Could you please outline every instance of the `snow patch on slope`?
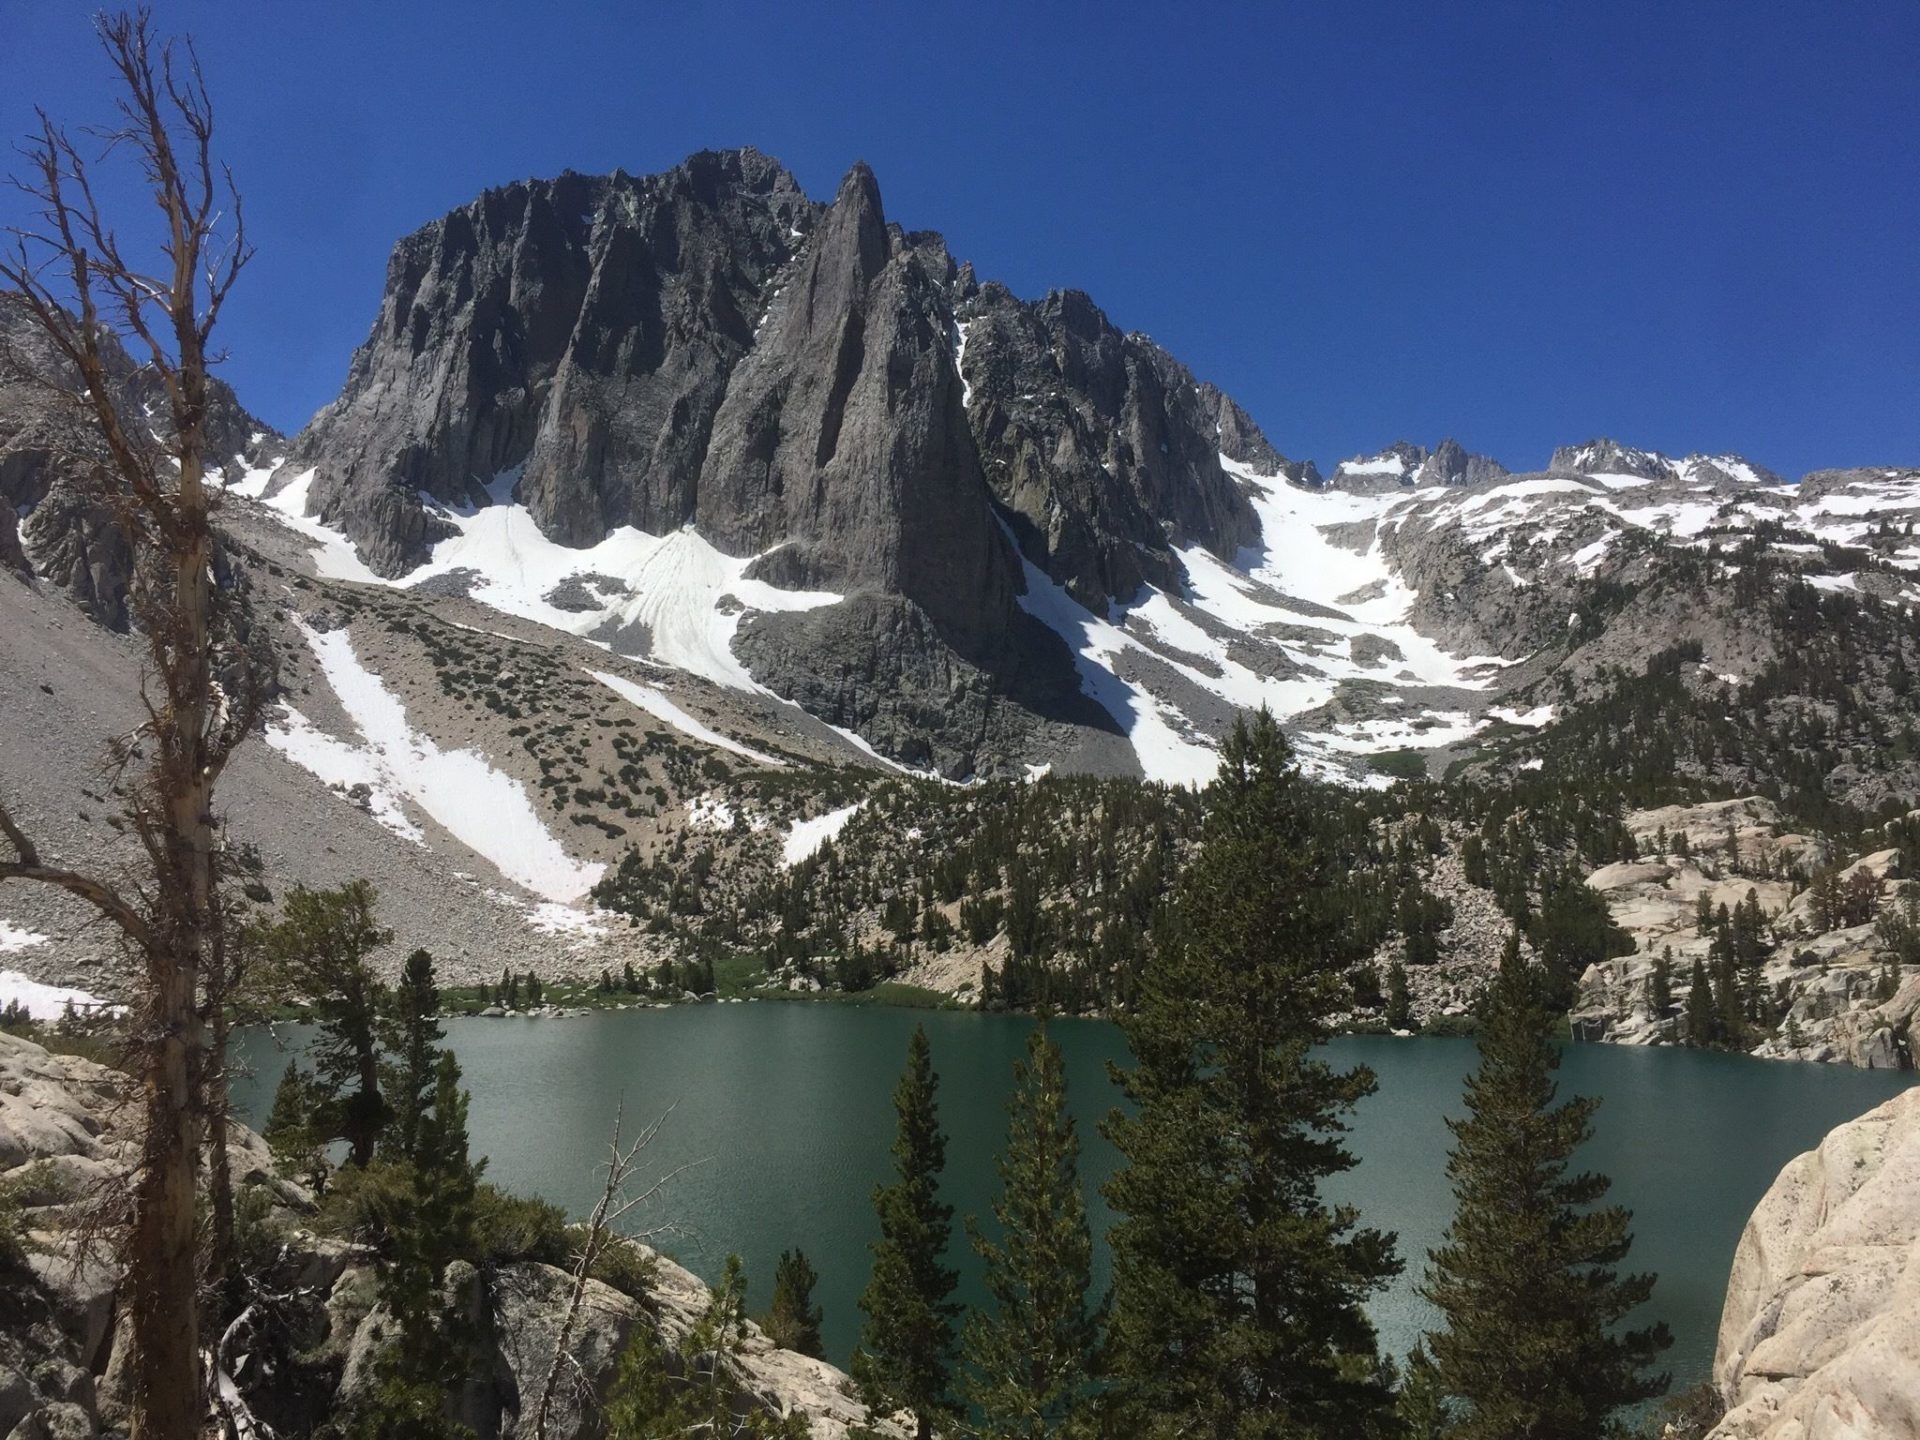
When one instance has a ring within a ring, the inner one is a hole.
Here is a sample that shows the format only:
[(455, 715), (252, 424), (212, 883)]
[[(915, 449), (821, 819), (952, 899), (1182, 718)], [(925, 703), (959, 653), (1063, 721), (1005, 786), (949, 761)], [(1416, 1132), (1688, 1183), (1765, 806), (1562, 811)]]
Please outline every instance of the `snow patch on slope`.
[(1083, 691), (1106, 709), (1127, 735), (1147, 780), (1179, 785), (1201, 785), (1211, 779), (1219, 764), (1212, 747), (1187, 737), (1177, 713), (1157, 699), (1143, 684), (1122, 678), (1114, 667), (1114, 658), (1126, 650), (1147, 648), (1119, 627), (1085, 609), (1023, 554), (1019, 555), (1026, 586), (1017, 600), (1022, 609), (1059, 634), (1072, 654)]
[(587, 670), (590, 676), (641, 709), (696, 740), (769, 766), (782, 767), (786, 762), (734, 740), (712, 729), (682, 709), (658, 689), (601, 671)]
[[(658, 536), (624, 525), (591, 548), (564, 547), (542, 534), (527, 508), (510, 498), (520, 475), (517, 469), (497, 476), (488, 490), (492, 503), (477, 507), (449, 507), (423, 495), (422, 502), (457, 533), (436, 544), (427, 563), (397, 581), (377, 576), (363, 563), (346, 537), (307, 514), (313, 470), (303, 471), (261, 502), (292, 528), (315, 542), (314, 565), (321, 576), (405, 589), (462, 571), (471, 577), (471, 598), (495, 609), (563, 632), (594, 639), (623, 632), (647, 637), (646, 657), (735, 689), (771, 696), (732, 654), (732, 642), (744, 611), (804, 611), (838, 603), (845, 597), (828, 592), (786, 590), (745, 576), (757, 557), (728, 557), (689, 527)], [(565, 585), (598, 602), (585, 609), (561, 607), (548, 598)]]
[(420, 831), (407, 820), (399, 801), (409, 801), (471, 850), (489, 860), (507, 878), (552, 901), (572, 901), (585, 894), (604, 872), (604, 865), (575, 861), (541, 821), (525, 788), (472, 750), (445, 751), (410, 726), (403, 703), (359, 660), (344, 629), (324, 634), (299, 626), (334, 693), (366, 743), (357, 747), (323, 734), (291, 710), (277, 733), (270, 727), (268, 741), (330, 783), (365, 781), (377, 798), (375, 815), (400, 833), (395, 817), (413, 829), (408, 838), (425, 843)]
[(816, 854), (827, 842), (837, 837), (854, 816), (863, 808), (865, 802), (861, 801), (811, 819), (798, 820), (792, 823), (782, 844), (782, 868), (791, 868)]
[(23, 1006), (30, 1018), (39, 1021), (55, 1021), (61, 1018), (70, 1004), (76, 1011), (121, 1009), (82, 990), (54, 986), (35, 981), (21, 973), (9, 970), (0, 970), (0, 1010), (13, 1005)]
[(47, 943), (48, 937), (43, 934), (25, 929), (4, 920), (0, 920), (0, 954), (19, 951)]

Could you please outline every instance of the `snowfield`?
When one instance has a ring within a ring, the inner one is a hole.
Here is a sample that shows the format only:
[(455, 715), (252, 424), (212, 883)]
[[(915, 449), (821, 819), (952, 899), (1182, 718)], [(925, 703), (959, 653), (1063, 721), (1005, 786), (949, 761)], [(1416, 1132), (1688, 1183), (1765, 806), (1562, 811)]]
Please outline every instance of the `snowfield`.
[[(457, 533), (435, 545), (428, 563), (395, 581), (371, 573), (342, 534), (307, 515), (313, 470), (298, 473), (274, 495), (257, 497), (289, 526), (315, 542), (315, 568), (325, 577), (405, 588), (457, 573), (470, 579), (472, 598), (499, 611), (618, 649), (645, 636), (642, 657), (748, 693), (770, 695), (732, 654), (732, 642), (744, 611), (803, 611), (839, 603), (844, 597), (835, 593), (785, 590), (744, 575), (758, 557), (727, 557), (689, 526), (661, 536), (622, 526), (591, 549), (569, 548), (543, 536), (526, 507), (511, 498), (520, 475), (517, 469), (496, 476), (488, 491), (492, 504), (452, 508), (423, 496), (423, 503)], [(231, 492), (249, 496), (252, 474)], [(571, 593), (563, 607), (552, 598), (564, 587)]]
[(585, 895), (604, 872), (604, 865), (575, 861), (542, 822), (525, 788), (473, 751), (445, 751), (410, 726), (403, 704), (357, 656), (344, 629), (321, 634), (302, 624), (301, 629), (334, 693), (364, 742), (358, 746), (323, 733), (290, 707), (280, 724), (269, 728), (267, 742), (329, 784), (367, 784), (373, 815), (397, 833), (423, 845), (426, 838), (405, 812), (408, 802), (471, 850), (491, 862), (505, 878), (550, 901), (567, 902)]
[(863, 807), (865, 802), (861, 801), (814, 818), (792, 822), (783, 841), (781, 863), (783, 868), (791, 868), (816, 854), (827, 842), (837, 837), (849, 822)]
[(19, 972), (0, 969), (0, 1010), (16, 1004), (24, 1007), (30, 1018), (40, 1021), (58, 1021), (70, 1005), (77, 1011), (96, 1009), (120, 1009), (84, 991), (45, 984), (30, 979)]
[(47, 943), (48, 937), (42, 934), (24, 929), (4, 920), (0, 920), (0, 954), (22, 950)]

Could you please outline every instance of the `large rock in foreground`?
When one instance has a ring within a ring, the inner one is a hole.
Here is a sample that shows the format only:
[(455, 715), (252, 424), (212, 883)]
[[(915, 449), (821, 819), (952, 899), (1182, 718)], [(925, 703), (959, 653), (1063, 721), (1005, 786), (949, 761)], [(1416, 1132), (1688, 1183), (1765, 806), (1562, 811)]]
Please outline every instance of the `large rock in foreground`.
[(1753, 1213), (1735, 1254), (1713, 1376), (1729, 1409), (1709, 1440), (1909, 1440), (1920, 1433), (1920, 1093), (1917, 1087), (1831, 1132), (1818, 1148), (1790, 1161)]

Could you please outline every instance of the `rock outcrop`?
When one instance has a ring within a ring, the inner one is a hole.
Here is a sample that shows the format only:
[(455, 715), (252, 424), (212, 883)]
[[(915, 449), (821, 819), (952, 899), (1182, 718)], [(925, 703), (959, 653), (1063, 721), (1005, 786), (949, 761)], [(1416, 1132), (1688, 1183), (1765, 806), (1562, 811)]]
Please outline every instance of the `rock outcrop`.
[[(1678, 1043), (1691, 968), (1697, 961), (1712, 968), (1712, 938), (1698, 930), (1698, 910), (1703, 896), (1711, 912), (1738, 907), (1751, 895), (1764, 913), (1769, 952), (1759, 975), (1782, 1009), (1780, 1033), (1761, 1042), (1753, 1052), (1765, 1057), (1840, 1063), (1879, 1069), (1912, 1068), (1911, 1030), (1920, 1002), (1920, 977), (1912, 977), (1888, 994), (1889, 953), (1878, 925), (1864, 922), (1822, 930), (1815, 925), (1805, 877), (1833, 859), (1827, 841), (1786, 829), (1773, 801), (1752, 796), (1629, 812), (1624, 819), (1640, 850), (1639, 858), (1604, 866), (1588, 877), (1587, 885), (1606, 899), (1611, 920), (1634, 941), (1633, 953), (1592, 965), (1581, 978), (1572, 1021), (1582, 1038), (1632, 1044)], [(1875, 880), (1881, 909), (1905, 906), (1908, 885), (1901, 850), (1875, 850), (1833, 871), (1841, 887), (1856, 873)], [(1656, 1014), (1651, 1000), (1654, 967), (1668, 959), (1675, 1004)]]
[(1495, 459), (1469, 452), (1450, 436), (1433, 449), (1402, 440), (1373, 455), (1354, 457), (1339, 463), (1334, 472), (1333, 483), (1341, 489), (1365, 494), (1404, 489), (1476, 485), (1506, 477), (1509, 472)]
[(1232, 401), (1209, 399), (1186, 368), (1144, 336), (1122, 333), (1082, 291), (1059, 291), (1029, 305), (991, 282), (958, 308), (967, 407), (987, 478), (1028, 558), (1096, 611), (1109, 600), (1130, 600), (1142, 586), (1177, 587), (1182, 572), (1174, 546), (1197, 544), (1228, 560), (1259, 536), (1251, 507), (1219, 464), (1225, 439), (1279, 474), (1285, 463)]
[[(132, 582), (133, 556), (126, 534), (91, 478), (103, 461), (102, 445), (84, 412), (48, 385), (72, 385), (73, 372), (15, 298), (0, 294), (0, 567), (25, 578), (36, 576), (68, 593), (95, 621), (121, 631), (129, 625), (128, 591)], [(243, 467), (263, 460), (280, 443), (278, 435), (243, 409), (231, 388), (216, 378), (210, 386), (205, 438), (210, 465)], [(165, 414), (165, 397), (159, 381), (109, 336), (106, 359), (117, 388), (116, 405), (124, 418)], [(128, 425), (132, 433), (145, 433), (145, 418)]]
[(1818, 1148), (1790, 1161), (1753, 1213), (1736, 1252), (1715, 1358), (1714, 1379), (1728, 1408), (1710, 1440), (1907, 1440), (1920, 1432), (1920, 1090), (1915, 1088), (1831, 1132)]

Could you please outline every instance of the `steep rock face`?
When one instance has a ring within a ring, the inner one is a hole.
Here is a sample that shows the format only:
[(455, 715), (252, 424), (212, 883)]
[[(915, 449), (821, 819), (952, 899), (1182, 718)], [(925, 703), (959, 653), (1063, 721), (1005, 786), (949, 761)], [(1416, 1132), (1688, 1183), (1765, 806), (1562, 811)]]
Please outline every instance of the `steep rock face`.
[[(396, 247), (377, 324), (352, 363), (344, 392), (296, 441), (288, 470), (316, 468), (311, 497), (319, 518), (344, 530), (376, 572), (396, 577), (420, 562), (440, 534), (421, 493), (447, 505), (484, 504), (496, 477), (511, 476), (544, 534), (569, 545), (590, 545), (626, 523), (655, 534), (688, 523), (736, 555), (787, 545), (767, 573), (847, 588), (873, 587), (914, 600), (971, 660), (1004, 632), (1014, 573), (981, 485), (982, 459), (992, 494), (1056, 542), (1030, 546), (1031, 555), (1084, 599), (1125, 598), (1145, 579), (1178, 576), (1169, 540), (1231, 554), (1256, 534), (1251, 509), (1218, 464), (1220, 445), (1284, 465), (1243, 412), (1143, 337), (1122, 335), (1085, 296), (1069, 292), (1029, 305), (955, 267), (939, 237), (889, 226), (871, 170), (856, 165), (830, 206), (814, 205), (775, 161), (750, 150), (699, 155), (659, 177), (564, 177), (503, 187), (413, 234)], [(953, 339), (978, 330), (961, 379)]]
[(1285, 462), (1233, 402), (1205, 393), (1185, 367), (1142, 335), (1121, 333), (1084, 292), (1059, 290), (1030, 305), (991, 282), (961, 304), (957, 326), (968, 411), (993, 493), (1006, 508), (1024, 553), (1083, 603), (1098, 609), (1107, 599), (1129, 600), (1144, 583), (1174, 589), (1182, 572), (1173, 547), (1198, 544), (1226, 560), (1258, 538), (1253, 509), (1218, 462), (1228, 446), (1279, 473)]
[(1143, 337), (1121, 334), (1085, 296), (1067, 292), (1030, 305), (956, 267), (939, 237), (889, 224), (872, 171), (856, 164), (829, 205), (811, 203), (778, 164), (751, 151), (699, 155), (660, 177), (561, 177), (492, 191), (399, 244), (374, 332), (355, 356), (344, 393), (297, 440), (285, 472), (313, 471), (308, 505), (384, 577), (402, 577), (452, 531), (444, 509), (519, 500), (548, 539), (583, 548), (628, 525), (655, 535), (688, 525), (770, 584), (841, 594), (838, 606), (746, 616), (737, 643), (758, 682), (912, 762), (963, 775), (1007, 758), (980, 752), (1087, 712), (1065, 647), (1017, 604), (1023, 581), (1014, 545), (1096, 611), (1152, 582), (1177, 590), (1184, 578), (1175, 547), (1198, 544), (1227, 559), (1259, 534), (1250, 503), (1219, 463), (1222, 444), (1285, 467), (1248, 416)]
[(496, 189), (406, 238), (395, 248), (375, 329), (352, 361), (344, 393), (303, 432), (289, 461), (294, 468), (318, 467), (311, 493), (320, 517), (344, 530), (376, 572), (394, 576), (420, 562), (436, 535), (418, 493), (452, 504), (482, 503), (494, 477), (520, 469), (522, 495), (545, 532), (568, 544), (590, 544), (624, 523), (659, 534), (693, 519), (699, 472), (730, 371), (750, 345), (767, 280), (798, 249), (816, 211), (783, 168), (755, 151), (700, 155), (653, 178), (564, 176)]
[(1434, 485), (1470, 485), (1505, 477), (1509, 472), (1497, 460), (1469, 452), (1455, 439), (1448, 437), (1424, 459), (1414, 476), (1415, 486)]
[(812, 242), (771, 303), (759, 341), (735, 373), (714, 425), (694, 517), (702, 533), (736, 554), (783, 548), (762, 562), (767, 578), (811, 588), (883, 591), (915, 602), (960, 655), (989, 659), (1007, 627), (1014, 589), (1014, 565), (993, 521), (948, 348), (946, 293), (953, 266), (936, 239), (910, 240), (887, 226), (873, 172), (859, 164), (847, 177)]
[[(0, 566), (23, 576), (36, 576), (65, 591), (96, 621), (113, 629), (127, 629), (133, 553), (123, 530), (92, 479), (104, 461), (101, 443), (87, 416), (75, 404), (49, 387), (75, 384), (72, 371), (16, 299), (0, 294)], [(281, 439), (242, 407), (230, 387), (215, 378), (211, 386), (205, 438), (210, 466), (247, 466), (269, 455)], [(158, 380), (110, 340), (107, 361), (121, 415), (129, 417), (165, 414), (165, 395)], [(128, 426), (133, 433), (145, 433), (145, 419)]]
[(1292, 462), (1279, 453), (1244, 409), (1228, 395), (1210, 382), (1201, 382), (1197, 398), (1204, 414), (1211, 418), (1217, 450), (1227, 458), (1249, 466), (1257, 473), (1270, 475), (1285, 474), (1296, 480), (1312, 462)]
[(1818, 1148), (1790, 1161), (1753, 1213), (1736, 1252), (1716, 1353), (1714, 1378), (1729, 1409), (1710, 1440), (1888, 1440), (1920, 1434), (1920, 1090), (1911, 1090), (1831, 1132)]

